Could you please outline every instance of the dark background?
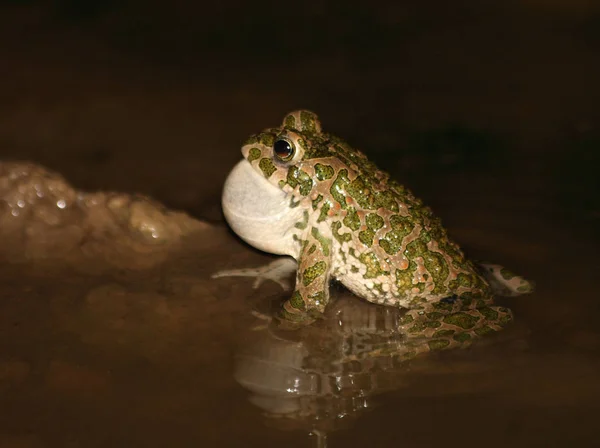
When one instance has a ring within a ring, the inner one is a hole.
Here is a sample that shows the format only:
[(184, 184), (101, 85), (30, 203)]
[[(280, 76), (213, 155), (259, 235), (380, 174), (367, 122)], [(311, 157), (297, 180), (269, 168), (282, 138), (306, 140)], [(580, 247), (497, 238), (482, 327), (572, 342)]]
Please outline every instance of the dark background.
[(524, 190), (557, 200), (555, 212), (564, 217), (597, 215), (600, 69), (600, 6), (594, 1), (575, 0), (368, 2), (299, 2), (233, 1), (215, 2), (136, 0), (15, 1), (0, 2), (0, 153), (3, 158), (30, 159), (60, 171), (78, 188), (143, 192), (201, 217), (218, 219), (217, 200), (224, 176), (239, 156), (238, 147), (248, 134), (279, 123), (285, 112), (302, 107), (316, 110), (328, 130), (344, 137), (410, 185), (418, 185), (428, 200), (438, 200), (428, 189), (449, 187), (441, 178), (446, 175), (468, 177), (520, 172), (525, 180), (512, 194), (524, 194)]

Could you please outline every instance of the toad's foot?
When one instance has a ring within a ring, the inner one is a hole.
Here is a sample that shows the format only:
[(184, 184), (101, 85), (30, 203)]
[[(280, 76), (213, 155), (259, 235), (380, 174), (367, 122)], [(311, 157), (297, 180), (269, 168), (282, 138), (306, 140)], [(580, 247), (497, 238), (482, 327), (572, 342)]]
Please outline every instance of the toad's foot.
[(295, 272), (297, 268), (297, 264), (294, 259), (287, 257), (282, 257), (266, 265), (256, 268), (250, 268), (229, 270), (225, 270), (214, 273), (210, 278), (237, 277), (256, 277), (253, 285), (253, 289), (257, 289), (265, 280), (269, 280), (273, 281), (281, 286), (283, 290), (288, 291), (292, 289), (290, 280), (291, 274)]
[(481, 272), (490, 285), (495, 295), (506, 296), (515, 296), (533, 292), (535, 285), (534, 283), (522, 277), (517, 275), (500, 265), (484, 262), (478, 262)]

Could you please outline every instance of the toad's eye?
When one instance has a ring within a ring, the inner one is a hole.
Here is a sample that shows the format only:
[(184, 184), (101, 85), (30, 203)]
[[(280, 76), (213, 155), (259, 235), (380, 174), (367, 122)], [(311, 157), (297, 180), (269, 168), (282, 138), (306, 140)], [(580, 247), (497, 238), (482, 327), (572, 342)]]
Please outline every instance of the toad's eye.
[(295, 147), (293, 143), (286, 139), (279, 139), (274, 143), (273, 148), (274, 153), (276, 157), (282, 161), (286, 162), (291, 160), (295, 154)]

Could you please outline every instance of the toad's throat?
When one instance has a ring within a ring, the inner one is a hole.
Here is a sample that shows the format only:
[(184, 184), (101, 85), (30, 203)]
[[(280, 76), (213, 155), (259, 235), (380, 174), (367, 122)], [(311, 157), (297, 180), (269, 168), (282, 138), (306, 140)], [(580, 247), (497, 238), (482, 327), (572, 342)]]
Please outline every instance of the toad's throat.
[(223, 191), (222, 200), (222, 205), (225, 218), (235, 233), (252, 246), (269, 253), (287, 255), (295, 255), (296, 248), (289, 232), (301, 218), (303, 210), (290, 208), (290, 201), (285, 192), (270, 183), (256, 172), (247, 160), (242, 159), (233, 169), (226, 180)]

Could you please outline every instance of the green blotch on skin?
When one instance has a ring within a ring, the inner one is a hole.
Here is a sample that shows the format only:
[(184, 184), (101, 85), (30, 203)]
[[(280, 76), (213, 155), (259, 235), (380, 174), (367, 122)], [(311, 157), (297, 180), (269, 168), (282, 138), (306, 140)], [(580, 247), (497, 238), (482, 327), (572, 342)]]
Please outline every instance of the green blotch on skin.
[(302, 313), (291, 313), (284, 309), (282, 309), (279, 314), (283, 319), (288, 321), (291, 322), (298, 323), (305, 322), (311, 320), (310, 318), (307, 314), (300, 312)]
[(424, 325), (427, 328), (437, 328), (441, 326), (442, 325), (441, 322), (437, 321), (427, 321), (429, 322), (425, 322)]
[(317, 133), (317, 126), (318, 120), (317, 115), (313, 113), (308, 111), (300, 111), (300, 118), (301, 122), (302, 130), (309, 133)]
[(321, 181), (329, 179), (333, 177), (334, 173), (334, 169), (330, 165), (326, 165), (319, 163), (318, 162), (315, 166), (315, 173), (318, 180)]
[[(323, 159), (332, 156), (331, 151), (329, 149), (328, 142), (322, 137), (318, 134), (312, 134), (309, 138), (309, 144), (303, 144), (301, 145), (304, 150), (303, 160), (318, 159)], [(300, 143), (301, 139), (297, 139), (298, 143)]]
[(458, 269), (463, 269), (469, 271), (468, 275), (463, 273), (459, 274), (455, 280), (449, 283), (449, 289), (454, 290), (460, 286), (471, 290), (461, 294), (461, 299), (464, 299), (465, 306), (467, 306), (466, 299), (477, 300), (486, 300), (490, 295), (489, 285), (478, 275), (473, 272), (473, 268), (470, 264), (458, 265)]
[(390, 224), (392, 229), (383, 236), (383, 238), (379, 239), (379, 243), (386, 253), (393, 255), (397, 253), (402, 247), (403, 239), (412, 232), (414, 225), (410, 218), (408, 217), (397, 215), (392, 215), (390, 218)]
[(298, 184), (298, 171), (299, 171), (298, 167), (294, 166), (290, 166), (288, 170), (287, 177), (286, 179), (288, 184), (289, 185), (293, 188), (295, 188)]
[(366, 279), (375, 278), (381, 275), (389, 275), (389, 271), (384, 271), (381, 266), (375, 254), (373, 253), (364, 253), (359, 256), (359, 260), (364, 264), (366, 268), (366, 272), (363, 277)]
[(311, 231), (312, 236), (320, 243), (323, 255), (328, 256), (329, 256), (330, 252), (330, 249), (331, 241), (320, 234), (317, 228), (313, 227)]
[(331, 207), (331, 204), (327, 201), (322, 204), (319, 216), (316, 222), (320, 222), (325, 221), (328, 217), (328, 213)]
[(290, 114), (291, 115), (287, 115), (284, 120), (284, 127), (292, 129), (296, 129), (296, 120), (294, 116)]
[(461, 293), (460, 297), (464, 302), (466, 306), (467, 300), (471, 301), (480, 300), (488, 296), (489, 289), (488, 285), (483, 283), (481, 279), (478, 276), (474, 275), (471, 278), (473, 281), (469, 287), (472, 288), (470, 291), (466, 291)]
[(335, 221), (331, 224), (332, 232), (333, 236), (341, 243), (351, 241), (352, 237), (350, 233), (345, 233), (341, 234), (340, 235), (339, 230), (342, 226), (341, 222), (339, 221)]
[(356, 273), (359, 272), (359, 268), (353, 265), (352, 265), (350, 269), (352, 273)]
[(313, 186), (313, 182), (312, 180), (308, 175), (308, 174), (303, 171), (301, 171), (300, 182), (300, 187), (299, 191), (303, 196), (307, 196), (311, 191)]
[(247, 138), (245, 142), (244, 141), (243, 146), (252, 145), (258, 143), (259, 143), (259, 136), (256, 134), (254, 134)]
[(313, 182), (309, 175), (304, 171), (299, 169), (295, 166), (291, 166), (288, 170), (287, 177), (287, 182), (292, 188), (296, 188), (296, 186), (299, 186), (299, 192), (304, 196), (308, 195), (312, 189), (313, 185)]
[(316, 249), (316, 245), (314, 244), (309, 248), (308, 253), (309, 255), (313, 253)]
[(441, 350), (447, 348), (450, 344), (449, 340), (443, 339), (434, 339), (436, 340), (432, 340), (428, 341), (428, 345), (431, 351), (432, 350)]
[(472, 298), (470, 293), (466, 292), (466, 293), (461, 294), (460, 298), (463, 306), (463, 308), (471, 308), (471, 304), (473, 303), (473, 298)]
[(301, 240), (301, 252), (304, 252), (304, 249), (305, 251), (309, 243), (308, 240)]
[(426, 313), (426, 316), (431, 320), (440, 320), (444, 315), (443, 313), (437, 312), (429, 312), (431, 313)]
[(517, 276), (506, 268), (502, 268), (500, 271), (500, 273), (503, 279), (507, 280), (511, 280), (513, 278)]
[(261, 150), (255, 147), (254, 147), (249, 150), (247, 159), (249, 163), (260, 158), (262, 154)]
[(345, 253), (341, 247), (339, 250), (339, 253), (342, 259), (343, 263), (347, 263), (347, 258)]
[(477, 308), (483, 308), (487, 304), (485, 300), (481, 299), (479, 299), (475, 301), (476, 305), (474, 306)]
[(262, 158), (259, 163), (259, 167), (262, 171), (266, 178), (269, 178), (276, 170), (276, 169), (271, 159), (267, 158)]
[(450, 337), (454, 335), (455, 331), (456, 330), (452, 330), (449, 329), (445, 330), (439, 330), (435, 332), (432, 336), (434, 338)]
[(304, 286), (308, 286), (315, 280), (326, 272), (327, 265), (324, 261), (320, 261), (311, 266), (305, 269), (302, 276), (302, 281)]
[(454, 306), (450, 303), (444, 302), (439, 301), (441, 302), (436, 302), (432, 304), (433, 308), (444, 311), (447, 313), (452, 311)]
[[(405, 189), (406, 193), (405, 197), (406, 201), (406, 204), (410, 211), (411, 215), (417, 218), (421, 221), (425, 222), (429, 222), (436, 219), (433, 214), (432, 210), (428, 207), (424, 205), (421, 199), (415, 197)], [(397, 183), (394, 185), (398, 185)]]
[(373, 201), (373, 195), (371, 190), (368, 185), (363, 176), (359, 176), (348, 184), (346, 188), (346, 192), (364, 209), (373, 209), (372, 203)]
[(407, 330), (407, 332), (412, 333), (422, 333), (426, 328), (426, 326), (422, 323), (424, 322), (416, 322), (412, 327)]
[(320, 194), (313, 200), (312, 201), (312, 206), (313, 210), (316, 210), (318, 206), (319, 202), (323, 200), (323, 196)]
[(384, 224), (384, 220), (382, 217), (375, 213), (371, 213), (366, 215), (365, 220), (367, 227), (375, 231), (381, 228)]
[[(405, 292), (418, 285), (413, 283), (414, 275), (417, 267), (416, 263), (412, 260), (410, 260), (407, 269), (401, 270), (396, 268), (395, 275), (397, 288), (399, 293)], [(417, 284), (422, 286), (422, 283)]]
[(444, 317), (443, 322), (449, 324), (457, 326), (464, 329), (470, 329), (474, 327), (480, 319), (475, 316), (465, 313), (456, 313)]
[(434, 285), (432, 292), (434, 294), (440, 294), (446, 292), (446, 288), (444, 283), (449, 274), (449, 268), (442, 254), (430, 251), (427, 247), (426, 242), (420, 237), (408, 244), (404, 254), (411, 260), (413, 260), (418, 257), (422, 257), (425, 267), (433, 279)]
[(343, 220), (343, 224), (347, 227), (355, 231), (357, 231), (360, 227), (360, 220), (358, 216), (358, 214), (355, 208), (352, 207), (348, 208), (347, 213)]
[(474, 330), (475, 334), (476, 334), (479, 336), (484, 336), (491, 333), (495, 332), (495, 330), (488, 326), (484, 326)]
[(305, 311), (306, 309), (306, 305), (300, 293), (301, 292), (295, 291), (289, 300), (289, 302), (292, 307), (301, 311)]
[(432, 292), (434, 294), (438, 294), (444, 292), (445, 290), (444, 282), (448, 276), (448, 265), (447, 265), (443, 255), (436, 252), (427, 252), (422, 255), (425, 266), (433, 278), (435, 285)]
[(459, 273), (455, 279), (449, 283), (450, 289), (454, 290), (458, 288), (459, 286), (468, 287), (472, 286), (473, 282), (472, 280), (472, 276), (464, 273)]
[(399, 320), (399, 325), (405, 325), (413, 322), (414, 321), (414, 317), (412, 315), (408, 314), (404, 314)]
[(436, 223), (431, 229), (431, 234), (438, 242), (439, 248), (450, 256), (454, 265), (462, 270), (473, 271), (474, 269), (473, 265), (467, 260), (465, 258), (463, 253), (457, 245), (449, 239), (446, 232), (441, 225), (441, 220), (432, 217), (431, 220)]
[(509, 323), (513, 320), (512, 314), (509, 311), (508, 313), (501, 316), (500, 317), (498, 320), (499, 324), (501, 325), (505, 325)]
[(308, 241), (300, 238), (296, 235), (294, 234), (292, 237), (294, 241), (296, 241), (300, 246), (300, 251), (303, 252), (306, 248), (308, 245)]
[(259, 134), (258, 139), (261, 144), (267, 147), (271, 147), (273, 146), (275, 141), (275, 137), (273, 134), (269, 133), (261, 133), (263, 134)]
[(463, 343), (468, 341), (472, 339), (472, 337), (470, 334), (463, 332), (459, 332), (453, 336), (453, 339), (460, 343)]
[(516, 288), (518, 292), (524, 293), (528, 293), (532, 292), (534, 288), (532, 284), (528, 282), (525, 282), (525, 283), (521, 285)]
[(348, 170), (342, 168), (339, 172), (336, 178), (333, 182), (330, 188), (330, 192), (333, 199), (339, 203), (342, 209), (346, 209), (347, 207), (345, 192), (346, 191), (346, 187), (350, 182), (348, 178)]
[(376, 209), (383, 208), (389, 210), (393, 212), (398, 212), (399, 210), (398, 204), (396, 199), (392, 191), (388, 190), (387, 191), (375, 192), (374, 195), (373, 208)]
[(499, 313), (493, 309), (489, 307), (483, 307), (485, 308), (480, 308), (478, 311), (484, 316), (486, 320), (491, 321), (495, 321), (499, 318)]
[(308, 216), (308, 211), (304, 210), (303, 215), (303, 221), (299, 222), (297, 222), (294, 226), (299, 229), (302, 230), (306, 228), (308, 224), (309, 214)]
[(367, 229), (360, 232), (359, 233), (359, 240), (364, 244), (369, 247), (371, 247), (375, 233), (372, 229)]

